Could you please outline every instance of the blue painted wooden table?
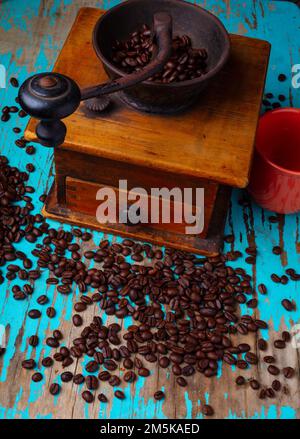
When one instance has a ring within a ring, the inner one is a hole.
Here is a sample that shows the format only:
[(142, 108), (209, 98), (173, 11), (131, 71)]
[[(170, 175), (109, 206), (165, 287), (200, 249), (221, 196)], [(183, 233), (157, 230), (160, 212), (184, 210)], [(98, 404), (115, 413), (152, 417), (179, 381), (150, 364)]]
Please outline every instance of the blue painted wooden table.
[[(86, 405), (79, 396), (80, 388), (71, 385), (57, 397), (45, 398), (49, 382), (60, 372), (58, 368), (45, 372), (45, 379), (39, 383), (33, 383), (19, 364), (23, 359), (30, 356), (38, 361), (51, 350), (40, 345), (36, 348), (28, 347), (28, 336), (37, 333), (41, 338), (59, 326), (68, 337), (74, 336), (70, 321), (73, 303), (78, 295), (78, 291), (67, 297), (56, 294), (54, 287), (46, 286), (42, 277), (36, 282), (34, 295), (27, 301), (17, 302), (13, 299), (11, 291), (12, 283), (8, 281), (0, 287), (0, 336), (6, 344), (6, 353), (0, 359), (0, 418), (55, 418), (60, 417), (89, 418), (201, 418), (199, 406), (202, 401), (210, 401), (216, 410), (216, 418), (298, 418), (300, 413), (299, 349), (290, 345), (285, 351), (277, 353), (279, 365), (293, 365), (296, 369), (296, 375), (289, 383), (289, 391), (275, 400), (259, 401), (251, 389), (236, 389), (232, 381), (239, 373), (235, 370), (224, 369), (216, 379), (194, 378), (187, 392), (176, 386), (173, 378), (159, 370), (155, 370), (145, 384), (142, 378), (133, 386), (124, 389), (127, 398), (123, 401), (115, 400), (104, 407), (98, 403)], [(299, 283), (293, 282), (285, 286), (274, 284), (270, 279), (271, 273), (283, 274), (287, 267), (299, 268), (300, 236), (299, 215), (281, 216), (279, 222), (273, 223), (268, 220), (272, 214), (252, 205), (243, 207), (239, 204), (240, 192), (234, 191), (226, 228), (228, 233), (234, 233), (235, 241), (233, 245), (226, 244), (225, 250), (233, 249), (243, 251), (250, 244), (256, 244), (258, 248), (256, 264), (252, 266), (246, 264), (243, 259), (231, 264), (235, 266), (243, 266), (254, 278), (254, 287), (263, 282), (268, 286), (267, 296), (259, 296), (259, 306), (255, 314), (268, 321), (271, 327), (262, 335), (272, 343), (283, 329), (290, 328), (299, 321), (298, 311), (287, 313), (279, 303), (285, 297), (292, 299), (300, 306)], [(0, 64), (6, 68), (7, 78), (14, 75), (21, 81), (34, 72), (51, 70), (57, 56), (79, 8), (86, 5), (107, 8), (117, 3), (112, 1), (30, 0), (23, 2), (16, 0), (5, 0), (0, 5)], [(197, 2), (219, 16), (230, 32), (266, 39), (273, 45), (267, 81), (266, 91), (287, 96), (286, 106), (300, 107), (300, 91), (291, 86), (292, 66), (300, 63), (300, 9), (294, 4), (278, 1), (256, 0), (206, 0)], [(37, 212), (41, 206), (38, 197), (48, 190), (53, 179), (52, 160), (52, 151), (40, 147), (31, 159), (37, 169), (30, 177), (30, 183), (37, 188), (34, 198)], [(28, 159), (24, 151), (15, 147), (14, 142), (18, 136), (11, 131), (14, 125), (25, 128), (27, 120), (12, 118), (9, 122), (0, 126), (0, 153), (8, 157), (11, 164), (23, 168)], [(43, 293), (47, 294), (58, 312), (54, 319), (31, 320), (26, 318), (26, 311), (36, 304), (36, 298)], [(16, 89), (7, 84), (0, 90), (0, 106), (12, 104), (16, 95)], [(160, 387), (164, 388), (168, 397), (165, 402), (153, 403), (153, 392)], [(271, 382), (261, 364), (255, 371), (255, 375)], [(285, 249), (281, 256), (272, 255), (272, 247), (279, 244)], [(20, 249), (29, 253), (32, 248), (28, 243), (21, 242)], [(278, 73), (285, 73), (288, 79), (284, 82), (278, 82)], [(94, 233), (94, 242), (98, 243), (104, 234)], [(253, 344), (254, 340), (249, 335), (249, 343)], [(251, 369), (247, 376), (251, 378)], [(115, 240), (120, 238), (109, 236)]]

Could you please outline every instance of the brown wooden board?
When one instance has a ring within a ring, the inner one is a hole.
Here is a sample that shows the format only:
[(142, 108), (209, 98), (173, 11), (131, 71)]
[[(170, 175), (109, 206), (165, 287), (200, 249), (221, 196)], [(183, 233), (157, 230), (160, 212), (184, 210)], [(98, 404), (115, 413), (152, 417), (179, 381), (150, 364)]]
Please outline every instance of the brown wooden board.
[(229, 187), (221, 186), (218, 192), (214, 209), (207, 236), (204, 239), (199, 236), (178, 234), (177, 231), (173, 232), (168, 230), (160, 229), (156, 229), (151, 226), (143, 225), (128, 226), (121, 224), (99, 224), (96, 219), (95, 214), (83, 213), (60, 206), (57, 202), (55, 182), (50, 191), (42, 212), (44, 216), (51, 219), (94, 229), (99, 229), (103, 231), (133, 238), (138, 240), (150, 242), (168, 247), (180, 248), (181, 250), (190, 251), (204, 255), (214, 256), (220, 252), (223, 244), (223, 233), (231, 191)]
[[(204, 223), (203, 238), (207, 235), (209, 225), (213, 211), (216, 197), (219, 187), (218, 183), (181, 174), (177, 175), (169, 172), (164, 172), (156, 170), (149, 171), (148, 167), (139, 166), (104, 158), (92, 156), (74, 151), (70, 155), (70, 151), (59, 148), (55, 150), (55, 167), (57, 187), (58, 190), (57, 199), (59, 205), (71, 208), (70, 199), (76, 197), (76, 204), (73, 209), (78, 212), (95, 214), (96, 208), (99, 204), (96, 200), (96, 193), (95, 186), (105, 186), (117, 188), (120, 180), (127, 180), (128, 190), (142, 186), (149, 194), (152, 188), (166, 188), (170, 190), (176, 187), (183, 191), (186, 187), (192, 189), (194, 195), (193, 204), (195, 204), (195, 193), (197, 188), (203, 188), (205, 200)], [(77, 180), (71, 185), (72, 191), (67, 183), (70, 179)]]
[[(65, 120), (68, 132), (63, 149), (107, 158), (128, 163), (145, 166), (149, 169), (153, 169), (204, 178), (235, 187), (243, 187), (247, 186), (257, 123), (259, 115), (270, 51), (269, 42), (231, 34), (231, 57), (225, 68), (203, 94), (196, 105), (187, 112), (170, 116), (152, 115), (139, 113), (115, 101), (111, 109), (100, 115), (90, 114), (82, 104), (76, 113)], [(81, 87), (94, 85), (107, 79), (105, 72), (93, 49), (91, 40), (93, 27), (103, 12), (93, 8), (82, 8), (79, 14), (53, 70), (71, 76)], [(36, 121), (30, 120), (25, 136), (30, 140), (36, 140), (35, 130)]]
[[(115, 195), (116, 204), (111, 211), (106, 213), (104, 221), (110, 212), (111, 217), (110, 222), (114, 220), (120, 222), (120, 205), (119, 207), (120, 194), (127, 199), (128, 195), (128, 190), (120, 189), (116, 187), (104, 185), (100, 185), (72, 178), (67, 176), (66, 183), (66, 207), (73, 211), (95, 216), (99, 203), (97, 200), (97, 193), (99, 189), (112, 189)], [(164, 200), (168, 208), (168, 221), (163, 221), (162, 208), (163, 197), (160, 198), (149, 194), (140, 196), (138, 193), (133, 191), (132, 193), (139, 199), (142, 206), (148, 214), (148, 218), (151, 220), (152, 209), (158, 213), (158, 223), (151, 223), (151, 228), (161, 230), (167, 230), (184, 235), (188, 224), (185, 220), (182, 214), (182, 222), (175, 222), (174, 217), (175, 209), (180, 209), (181, 213), (185, 209), (186, 211), (199, 216), (201, 212), (195, 205), (187, 203), (181, 200), (177, 202), (171, 199)], [(132, 205), (137, 199), (128, 202), (128, 206)], [(204, 217), (204, 224), (208, 227), (208, 222)], [(151, 206), (153, 201), (155, 202), (154, 207)], [(204, 216), (207, 211), (207, 209), (204, 209)], [(149, 225), (150, 221), (144, 224)]]

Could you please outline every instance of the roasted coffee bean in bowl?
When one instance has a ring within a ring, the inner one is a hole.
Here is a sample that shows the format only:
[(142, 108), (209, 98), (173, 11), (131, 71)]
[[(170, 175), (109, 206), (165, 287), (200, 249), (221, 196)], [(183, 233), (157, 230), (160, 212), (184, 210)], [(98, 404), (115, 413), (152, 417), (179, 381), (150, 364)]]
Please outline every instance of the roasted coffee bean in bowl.
[[(206, 48), (194, 48), (190, 37), (186, 35), (175, 36), (172, 41), (172, 53), (171, 57), (164, 67), (162, 71), (149, 78), (148, 81), (163, 84), (169, 84), (173, 82), (180, 82), (195, 79), (207, 74), (208, 68), (208, 54)], [(151, 60), (157, 48), (150, 29), (145, 23), (138, 31), (133, 32), (127, 40), (123, 41), (116, 40), (113, 49), (113, 61), (117, 67), (127, 73), (132, 73), (143, 69)]]
[(230, 41), (228, 33), (219, 19), (206, 10), (196, 5), (179, 0), (129, 0), (111, 9), (100, 18), (95, 27), (93, 35), (93, 44), (96, 52), (110, 78), (114, 79), (122, 77), (145, 67), (156, 54), (156, 43), (152, 36), (153, 17), (155, 13), (165, 12), (171, 15), (173, 33), (172, 38), (173, 48), (171, 57), (162, 72), (139, 84), (123, 91), (119, 95), (123, 102), (141, 111), (160, 113), (173, 113), (186, 108), (196, 101), (202, 91), (223, 67), (228, 59), (230, 48)]

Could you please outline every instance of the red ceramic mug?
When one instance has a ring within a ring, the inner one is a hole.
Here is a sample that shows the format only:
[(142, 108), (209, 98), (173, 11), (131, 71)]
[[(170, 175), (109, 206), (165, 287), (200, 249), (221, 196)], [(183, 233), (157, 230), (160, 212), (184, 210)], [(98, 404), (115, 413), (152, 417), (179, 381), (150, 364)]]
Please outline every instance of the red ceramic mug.
[(266, 114), (261, 117), (258, 126), (253, 163), (248, 190), (256, 202), (262, 207), (275, 212), (287, 214), (300, 211), (300, 109), (290, 108), (284, 108), (267, 112)]

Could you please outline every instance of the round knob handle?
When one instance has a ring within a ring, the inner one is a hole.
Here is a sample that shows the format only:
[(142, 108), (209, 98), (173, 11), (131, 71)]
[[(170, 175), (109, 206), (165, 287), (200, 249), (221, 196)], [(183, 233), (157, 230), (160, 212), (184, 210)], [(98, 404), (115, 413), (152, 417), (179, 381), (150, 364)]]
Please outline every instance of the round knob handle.
[(19, 92), (19, 102), (23, 110), (31, 116), (41, 120), (36, 129), (37, 136), (41, 144), (48, 147), (54, 147), (63, 143), (66, 135), (66, 125), (60, 120), (70, 115), (78, 108), (81, 98), (81, 93), (77, 84), (70, 78), (64, 75), (56, 73), (41, 73), (28, 78), (21, 86)]
[(61, 119), (67, 117), (75, 111), (79, 105), (81, 98), (81, 93), (77, 84), (70, 78), (64, 75), (56, 73), (40, 73), (29, 78), (21, 85), (19, 92), (19, 101), (21, 106), (29, 115), (38, 119)]

